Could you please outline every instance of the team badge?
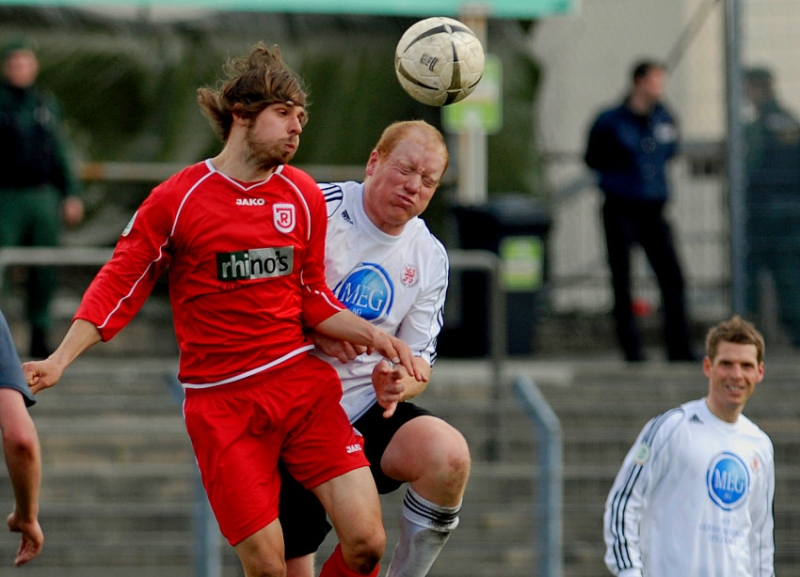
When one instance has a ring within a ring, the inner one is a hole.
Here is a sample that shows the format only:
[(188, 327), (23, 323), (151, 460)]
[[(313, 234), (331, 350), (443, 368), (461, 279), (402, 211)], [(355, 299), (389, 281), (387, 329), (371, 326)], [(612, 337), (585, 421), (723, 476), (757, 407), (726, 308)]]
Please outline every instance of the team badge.
[(649, 445), (645, 443), (641, 443), (636, 450), (633, 457), (634, 463), (637, 465), (642, 466), (649, 461), (651, 454), (651, 449)]
[(283, 203), (278, 203), (273, 206), (273, 218), (275, 227), (281, 232), (285, 233), (289, 233), (294, 230), (296, 223), (295, 205)]
[(726, 511), (734, 510), (744, 504), (750, 487), (750, 474), (744, 462), (740, 457), (730, 452), (722, 452), (712, 459), (708, 469), (706, 478), (709, 497), (717, 506)]
[(406, 287), (410, 288), (416, 285), (418, 281), (418, 271), (416, 267), (410, 264), (405, 264), (403, 270), (401, 277), (401, 284)]
[(670, 123), (663, 122), (656, 125), (652, 131), (657, 142), (664, 144), (674, 142), (677, 138), (677, 131), (674, 125)]

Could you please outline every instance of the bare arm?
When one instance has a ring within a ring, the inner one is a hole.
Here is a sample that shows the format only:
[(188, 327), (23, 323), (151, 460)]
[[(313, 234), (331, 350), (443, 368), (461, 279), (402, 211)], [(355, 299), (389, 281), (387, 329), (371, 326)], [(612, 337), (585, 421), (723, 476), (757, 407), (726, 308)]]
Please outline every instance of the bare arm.
[(396, 364), (401, 364), (405, 368), (409, 375), (414, 375), (415, 379), (423, 381), (427, 379), (426, 375), (414, 365), (412, 352), (406, 343), (390, 335), (348, 310), (341, 310), (313, 328), (317, 331), (329, 336), (350, 342), (355, 345), (363, 345), (369, 348), (367, 352), (374, 350)]
[(0, 388), (0, 430), (2, 428), (3, 450), (15, 496), (15, 507), (7, 519), (9, 530), (23, 534), (14, 564), (21, 565), (36, 557), (42, 549), (44, 538), (38, 519), (38, 503), (41, 474), (41, 458), (38, 436), (33, 422), (28, 413), (22, 396), (18, 391), (7, 388)]
[(335, 358), (342, 363), (346, 363), (353, 360), (367, 351), (366, 345), (357, 345), (331, 337), (322, 334), (316, 331), (310, 331), (310, 336), (319, 350), (328, 355)]
[(56, 384), (60, 379), (64, 371), (80, 354), (101, 340), (101, 336), (95, 325), (84, 320), (79, 319), (74, 321), (58, 348), (46, 359), (39, 361), (33, 361), (22, 364), (23, 372), (32, 392), (35, 394)]

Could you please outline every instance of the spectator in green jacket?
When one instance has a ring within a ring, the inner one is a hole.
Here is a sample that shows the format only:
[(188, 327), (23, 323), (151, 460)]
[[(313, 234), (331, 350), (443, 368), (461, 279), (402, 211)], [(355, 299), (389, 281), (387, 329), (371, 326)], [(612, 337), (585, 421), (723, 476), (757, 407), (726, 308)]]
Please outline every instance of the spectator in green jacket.
[[(5, 44), (0, 51), (2, 63), (2, 78), (0, 82), (0, 246), (57, 246), (62, 218), (66, 225), (74, 225), (82, 220), (84, 209), (65, 152), (65, 142), (62, 136), (59, 104), (53, 95), (39, 88), (36, 83), (39, 67), (38, 59), (30, 44), (23, 40), (13, 40)], [(30, 356), (39, 358), (49, 356), (47, 337), (51, 322), (50, 307), (56, 283), (55, 271), (49, 267), (35, 267), (30, 269), (27, 281), (26, 315), (31, 327)]]
[(765, 313), (764, 305), (770, 297), (765, 289), (770, 281), (776, 302), (779, 322), (792, 344), (800, 346), (800, 123), (792, 112), (779, 100), (775, 90), (775, 80), (770, 69), (758, 67), (744, 70), (744, 93), (747, 105), (744, 129), (747, 186), (746, 190), (747, 248), (746, 269), (748, 281), (747, 302), (748, 312), (755, 315)]

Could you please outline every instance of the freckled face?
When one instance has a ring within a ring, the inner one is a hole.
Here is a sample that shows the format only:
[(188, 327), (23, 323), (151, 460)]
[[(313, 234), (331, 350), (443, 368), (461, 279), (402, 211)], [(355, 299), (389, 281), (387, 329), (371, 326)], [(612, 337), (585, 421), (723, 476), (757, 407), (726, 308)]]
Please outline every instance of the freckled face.
[(364, 201), (364, 208), (371, 219), (380, 229), (389, 234), (398, 235), (410, 219), (422, 213), (426, 209), (438, 186), (446, 167), (445, 152), (441, 143), (431, 139), (419, 130), (410, 130), (389, 153), (382, 157), (377, 151), (373, 151), (368, 161)]

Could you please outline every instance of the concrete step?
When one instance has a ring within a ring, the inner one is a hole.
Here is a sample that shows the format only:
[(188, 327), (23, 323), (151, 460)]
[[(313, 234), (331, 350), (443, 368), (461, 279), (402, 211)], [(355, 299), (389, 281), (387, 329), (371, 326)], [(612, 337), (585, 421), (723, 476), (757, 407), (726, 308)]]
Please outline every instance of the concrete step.
[[(603, 504), (620, 463), (644, 423), (656, 414), (705, 393), (706, 385), (699, 367), (653, 363), (632, 367), (617, 361), (587, 359), (538, 362), (508, 361), (496, 382), (492, 366), (484, 360), (439, 360), (433, 379), (420, 402), (458, 427), (470, 442), (474, 461), (461, 521), (430, 576), (527, 575), (535, 573), (538, 552), (536, 496), (539, 479), (536, 430), (512, 394), (511, 383), (521, 373), (537, 384), (561, 420), (564, 451), (563, 519), (565, 577), (594, 577), (608, 573), (603, 565), (602, 522)], [(25, 570), (29, 576), (94, 577), (100, 574), (193, 577), (191, 553), (192, 499), (197, 490), (194, 461), (182, 421), (179, 399), (167, 386), (176, 369), (175, 359), (93, 354), (94, 349), (72, 366), (57, 387), (42, 393), (33, 413), (42, 438), (45, 467), (42, 491), (42, 517), (48, 539), (44, 555)], [(746, 411), (773, 437), (778, 467), (776, 510), (777, 559), (781, 574), (800, 574), (800, 505), (795, 507), (793, 497), (800, 489), (800, 466), (794, 465), (800, 433), (800, 403), (794, 401), (797, 384), (793, 357), (770, 365), (767, 379), (758, 389)], [(397, 522), (404, 489), (381, 499), (391, 549), (396, 539)], [(239, 577), (242, 573), (232, 548), (221, 543), (222, 577)], [(0, 539), (0, 563), (13, 557), (16, 539)], [(0, 494), (10, 495), (7, 478), (0, 475)], [(320, 556), (322, 561), (333, 548), (334, 539), (330, 536)]]

